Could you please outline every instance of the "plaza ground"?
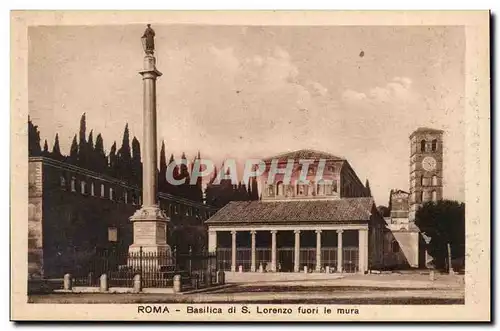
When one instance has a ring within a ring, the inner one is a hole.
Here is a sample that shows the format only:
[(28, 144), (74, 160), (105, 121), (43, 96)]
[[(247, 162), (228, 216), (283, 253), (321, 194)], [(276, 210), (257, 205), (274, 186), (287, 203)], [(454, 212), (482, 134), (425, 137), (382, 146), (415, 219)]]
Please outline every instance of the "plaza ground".
[(315, 274), (311, 275), (291, 274), (227, 274), (227, 286), (199, 293), (173, 294), (160, 293), (148, 294), (60, 293), (29, 295), (28, 302), (34, 303), (241, 303), (338, 304), (464, 304), (464, 275), (436, 275), (434, 280), (430, 280), (429, 275), (415, 273), (407, 274), (347, 275), (339, 276)]

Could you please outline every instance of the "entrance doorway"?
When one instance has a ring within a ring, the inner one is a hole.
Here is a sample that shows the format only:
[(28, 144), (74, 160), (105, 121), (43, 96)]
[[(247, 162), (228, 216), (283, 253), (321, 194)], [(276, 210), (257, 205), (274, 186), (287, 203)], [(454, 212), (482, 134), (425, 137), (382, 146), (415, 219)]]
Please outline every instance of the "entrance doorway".
[(278, 251), (278, 260), (277, 271), (280, 272), (293, 272), (294, 270), (294, 248), (280, 248)]

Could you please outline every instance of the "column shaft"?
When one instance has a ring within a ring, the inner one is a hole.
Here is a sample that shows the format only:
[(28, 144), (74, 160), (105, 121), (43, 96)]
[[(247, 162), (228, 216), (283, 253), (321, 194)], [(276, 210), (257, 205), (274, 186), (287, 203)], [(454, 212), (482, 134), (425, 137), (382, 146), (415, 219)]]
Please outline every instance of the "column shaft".
[(211, 252), (216, 252), (217, 246), (217, 232), (214, 230), (209, 230), (208, 235), (208, 251)]
[(321, 230), (316, 230), (316, 268), (316, 272), (320, 272), (321, 270), (322, 263), (321, 260), (321, 246), (322, 248), (321, 241)]
[(358, 230), (358, 244), (359, 268), (358, 272), (363, 274), (368, 271), (368, 229), (362, 229)]
[(338, 243), (337, 248), (337, 272), (343, 272), (343, 249), (342, 236), (343, 230), (337, 230)]
[(272, 240), (271, 255), (271, 270), (274, 272), (276, 272), (276, 264), (277, 266), (276, 259), (276, 236), (277, 232), (276, 230), (272, 230), (271, 232), (272, 236)]
[(143, 74), (143, 85), (144, 89), (143, 104), (144, 109), (143, 118), (143, 147), (143, 206), (151, 206), (156, 205), (157, 179), (156, 165), (157, 159), (157, 152), (156, 139), (157, 135), (156, 114), (156, 75), (148, 72)]
[(295, 239), (294, 254), (294, 272), (299, 272), (300, 266), (300, 230), (296, 230), (294, 231), (295, 235)]
[(236, 231), (231, 231), (232, 238), (232, 242), (231, 259), (231, 271), (234, 272), (236, 271)]
[(255, 272), (256, 270), (256, 231), (251, 231), (251, 272)]

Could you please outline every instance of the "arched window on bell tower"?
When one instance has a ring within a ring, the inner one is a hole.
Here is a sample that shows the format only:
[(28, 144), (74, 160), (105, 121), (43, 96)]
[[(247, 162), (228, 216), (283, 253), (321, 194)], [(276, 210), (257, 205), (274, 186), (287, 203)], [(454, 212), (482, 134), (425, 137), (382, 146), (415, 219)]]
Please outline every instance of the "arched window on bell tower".
[(426, 150), (426, 141), (424, 140), (423, 139), (420, 143), (420, 148), (421, 152), (425, 152)]
[(433, 186), (437, 186), (438, 184), (437, 176), (435, 175), (433, 175), (432, 178), (432, 184)]
[(420, 178), (420, 185), (423, 186), (424, 186), (424, 175), (421, 175)]
[(419, 191), (418, 194), (420, 203), (423, 203), (424, 202), (423, 197), (423, 191)]
[(435, 140), (432, 140), (432, 146), (431, 148), (434, 153), (437, 149), (437, 139), (433, 139)]
[(435, 202), (437, 201), (437, 193), (434, 189), (432, 192), (432, 201)]

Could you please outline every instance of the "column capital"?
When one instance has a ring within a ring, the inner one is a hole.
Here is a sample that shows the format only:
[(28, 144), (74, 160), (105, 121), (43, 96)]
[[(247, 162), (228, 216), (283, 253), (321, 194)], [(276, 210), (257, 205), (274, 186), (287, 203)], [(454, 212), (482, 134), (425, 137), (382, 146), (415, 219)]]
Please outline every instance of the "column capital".
[(236, 235), (237, 231), (236, 230), (232, 230), (230, 231), (232, 235)]
[(318, 229), (316, 230), (315, 231), (316, 234), (321, 234), (322, 232), (322, 230), (320, 229)]
[(295, 235), (296, 234), (300, 234), (301, 232), (301, 230), (294, 230)]
[(218, 231), (214, 229), (209, 229), (208, 232), (211, 233), (215, 233)]
[(340, 234), (344, 232), (344, 230), (343, 229), (339, 229), (335, 231), (339, 234)]
[(255, 230), (250, 230), (250, 234), (253, 235), (254, 235), (258, 232)]
[(271, 234), (275, 234), (279, 231), (275, 230), (271, 230), (271, 232), (270, 230)]

